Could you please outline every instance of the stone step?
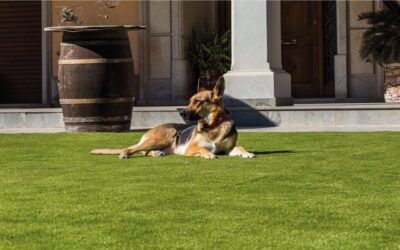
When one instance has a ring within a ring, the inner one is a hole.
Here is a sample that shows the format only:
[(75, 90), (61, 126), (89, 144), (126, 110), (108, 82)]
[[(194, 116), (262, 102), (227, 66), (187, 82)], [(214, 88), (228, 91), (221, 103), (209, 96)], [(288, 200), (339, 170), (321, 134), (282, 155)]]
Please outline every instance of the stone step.
[[(246, 107), (227, 108), (239, 127), (266, 127), (291, 128), (324, 128), (370, 126), (400, 126), (400, 104), (394, 104), (376, 103), (374, 104), (369, 103), (367, 104), (299, 104), (292, 106), (257, 109)], [(48, 108), (14, 109), (4, 108), (0, 110), (0, 131), (14, 129), (23, 130), (47, 128), (52, 129), (64, 129), (62, 113), (60, 108)], [(182, 107), (172, 106), (166, 107), (134, 107), (132, 114), (132, 121), (131, 128), (136, 129), (149, 128), (162, 123), (183, 123), (182, 118), (178, 115), (177, 109)]]

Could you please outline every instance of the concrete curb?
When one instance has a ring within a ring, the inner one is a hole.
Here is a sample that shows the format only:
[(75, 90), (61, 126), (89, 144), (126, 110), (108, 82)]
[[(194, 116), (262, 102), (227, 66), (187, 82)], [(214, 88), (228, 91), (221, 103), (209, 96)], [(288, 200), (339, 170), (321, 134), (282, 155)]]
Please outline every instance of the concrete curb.
[[(238, 127), (239, 132), (371, 132), (400, 131), (400, 126), (359, 126), (355, 127), (347, 126), (341, 127)], [(7, 134), (28, 133), (26, 134), (35, 133), (63, 133), (65, 132), (64, 128), (16, 128), (12, 129), (0, 129), (0, 134)], [(149, 128), (136, 128), (131, 130), (133, 132), (142, 132), (147, 130)]]

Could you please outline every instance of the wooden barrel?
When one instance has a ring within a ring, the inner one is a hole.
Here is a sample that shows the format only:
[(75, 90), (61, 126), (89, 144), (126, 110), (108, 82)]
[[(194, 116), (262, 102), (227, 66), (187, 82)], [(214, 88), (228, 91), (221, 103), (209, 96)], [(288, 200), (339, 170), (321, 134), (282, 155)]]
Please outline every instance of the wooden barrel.
[(58, 81), (60, 102), (63, 112), (66, 131), (81, 132), (106, 131), (129, 131), (131, 120), (134, 91), (134, 80), (133, 63), (128, 36), (126, 30), (101, 30), (97, 31), (64, 32), (61, 47), (59, 64)]

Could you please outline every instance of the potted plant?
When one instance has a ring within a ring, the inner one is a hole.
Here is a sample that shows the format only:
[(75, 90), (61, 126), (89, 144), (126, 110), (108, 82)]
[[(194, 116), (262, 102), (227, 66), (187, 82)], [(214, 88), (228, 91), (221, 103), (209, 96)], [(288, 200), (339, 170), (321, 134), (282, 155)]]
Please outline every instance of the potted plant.
[(195, 76), (198, 80), (197, 90), (200, 91), (206, 89), (213, 89), (217, 79), (224, 74), (230, 69), (231, 61), (231, 47), (230, 30), (221, 35), (217, 34), (211, 34), (197, 33), (194, 29), (192, 35), (188, 42), (188, 58), (191, 64)]
[(400, 5), (397, 1), (383, 0), (384, 9), (374, 12), (366, 12), (359, 15), (359, 20), (366, 20), (370, 26), (363, 35), (362, 44), (360, 51), (360, 55), (363, 60), (370, 61), (374, 60), (376, 62), (384, 66), (385, 72), (385, 84), (384, 82), (385, 100), (388, 102), (400, 102)]

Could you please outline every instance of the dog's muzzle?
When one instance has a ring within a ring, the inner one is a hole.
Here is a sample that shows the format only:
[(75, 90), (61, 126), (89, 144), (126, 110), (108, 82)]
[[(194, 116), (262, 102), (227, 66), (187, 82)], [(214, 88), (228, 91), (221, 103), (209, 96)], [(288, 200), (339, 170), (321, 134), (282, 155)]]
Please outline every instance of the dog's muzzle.
[(178, 111), (181, 117), (186, 121), (196, 121), (200, 119), (200, 118), (195, 112), (187, 110), (188, 109), (178, 109)]

